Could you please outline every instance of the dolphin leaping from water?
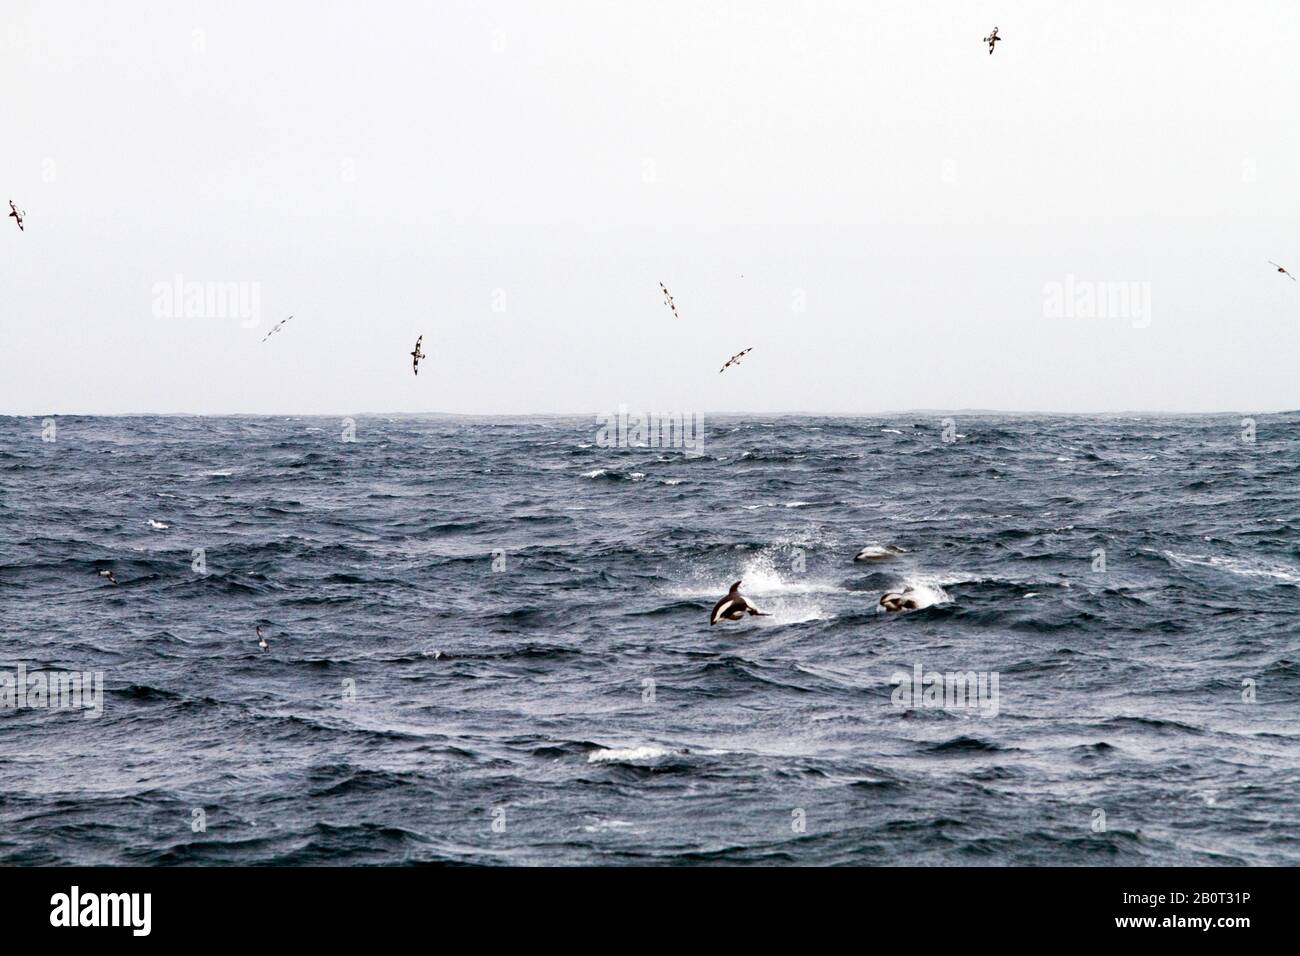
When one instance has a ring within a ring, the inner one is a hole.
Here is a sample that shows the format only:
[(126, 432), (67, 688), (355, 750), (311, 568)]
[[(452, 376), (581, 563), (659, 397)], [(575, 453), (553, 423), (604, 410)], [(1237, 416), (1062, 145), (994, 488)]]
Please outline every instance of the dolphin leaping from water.
[(747, 614), (755, 616), (772, 616), (760, 611), (738, 592), (742, 582), (737, 580), (731, 587), (726, 596), (719, 600), (712, 611), (710, 625), (712, 626), (722, 620), (736, 621), (741, 619)]
[(879, 605), (889, 612), (917, 609), (919, 606), (911, 590), (908, 589), (902, 592), (888, 592), (882, 595), (879, 601)]

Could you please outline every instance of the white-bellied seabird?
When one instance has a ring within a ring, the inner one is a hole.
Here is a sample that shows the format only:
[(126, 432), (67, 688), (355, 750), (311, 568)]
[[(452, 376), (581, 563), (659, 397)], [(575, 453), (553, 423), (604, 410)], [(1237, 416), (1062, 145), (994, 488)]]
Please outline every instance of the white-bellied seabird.
[(989, 43), (989, 54), (992, 55), (994, 51), (995, 44), (1001, 40), (1001, 39), (998, 35), (999, 28), (995, 26), (989, 35), (983, 38), (983, 42)]
[(745, 598), (739, 592), (742, 581), (737, 581), (731, 587), (727, 595), (717, 602), (711, 614), (711, 626), (723, 619), (733, 621), (739, 620), (747, 614), (757, 616), (770, 616), (769, 614), (759, 611)]
[(885, 560), (906, 552), (902, 549), (894, 545), (871, 544), (866, 546), (855, 555), (853, 561)]
[(291, 314), (290, 316), (274, 325), (263, 338), (262, 342), (264, 342), (277, 332), (289, 321), (294, 317)]
[(751, 346), (734, 355), (725, 363), (723, 367), (719, 370), (720, 374), (733, 364), (738, 365), (741, 359), (748, 353), (753, 350)]
[(427, 357), (421, 348), (422, 334), (417, 339), (414, 350), (410, 353), (413, 358), (413, 373), (418, 376), (418, 364), (421, 359)]
[(670, 308), (675, 318), (680, 318), (675, 305), (674, 299), (664, 284), (661, 282), (659, 283), (664, 296), (664, 303)]
[(155, 530), (166, 530), (170, 527), (165, 523), (153, 519), (149, 519), (148, 523), (151, 528)]
[(111, 583), (115, 585), (119, 583), (115, 580), (114, 572), (110, 569), (99, 569), (98, 575), (107, 579)]
[(25, 213), (17, 208), (13, 200), (9, 200), (9, 204), (11, 208), (11, 213), (7, 216), (10, 218), (15, 218), (20, 231), (25, 231), (23, 225)]
[(891, 612), (916, 609), (918, 605), (910, 590), (900, 592), (887, 592), (880, 597), (879, 604), (887, 611)]
[(1295, 276), (1291, 274), (1288, 270), (1277, 263), (1269, 260), (1270, 264), (1276, 267), (1277, 272), (1286, 275), (1296, 281)]
[(262, 632), (262, 626), (259, 625), (255, 628), (257, 637), (259, 638), (258, 645), (260, 649), (264, 652), (269, 649), (269, 643), (264, 636)]

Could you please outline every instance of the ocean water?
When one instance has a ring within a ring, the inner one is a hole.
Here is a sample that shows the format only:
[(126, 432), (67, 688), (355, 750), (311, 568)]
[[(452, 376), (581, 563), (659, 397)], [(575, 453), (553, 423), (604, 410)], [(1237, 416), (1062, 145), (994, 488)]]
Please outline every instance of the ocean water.
[[(8, 864), (380, 864), (447, 861), (498, 864), (1294, 864), (1300, 861), (1300, 414), (1258, 415), (1250, 442), (1239, 417), (1007, 417), (907, 415), (887, 417), (706, 417), (701, 455), (675, 448), (601, 447), (594, 418), (506, 419), (359, 417), (350, 443), (338, 418), (61, 417), (43, 441), (41, 419), (0, 417), (0, 663), (13, 695), (0, 717), (0, 862)], [(103, 712), (16, 703), (18, 667), (30, 674), (100, 673)], [(978, 701), (913, 699), (894, 678), (974, 671), (988, 693)], [(734, 580), (768, 616), (709, 626), (710, 608)], [(881, 592), (912, 587), (922, 608), (892, 615), (876, 607)], [(854, 563), (855, 552), (873, 542), (904, 549), (890, 560)]]

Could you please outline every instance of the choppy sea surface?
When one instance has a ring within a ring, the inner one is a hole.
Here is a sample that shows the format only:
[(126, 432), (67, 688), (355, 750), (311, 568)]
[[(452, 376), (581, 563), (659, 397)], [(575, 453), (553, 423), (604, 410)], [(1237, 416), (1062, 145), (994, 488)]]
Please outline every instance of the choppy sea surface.
[[(1036, 417), (903, 415), (888, 417), (706, 417), (702, 455), (676, 448), (602, 447), (594, 418), (357, 417), (353, 442), (339, 418), (127, 417), (0, 418), (0, 676), (15, 694), (0, 712), (0, 859), (5, 864), (383, 864), (438, 861), (501, 864), (1298, 864), (1300, 845), (1300, 413), (1256, 416), (1252, 441), (1240, 417)], [(16, 702), (17, 669), (102, 673), (102, 715)], [(997, 676), (996, 708), (899, 702), (895, 676), (920, 672)], [(710, 608), (734, 580), (767, 616), (709, 626)], [(912, 587), (923, 607), (891, 615), (876, 607), (881, 592)], [(853, 562), (872, 543), (904, 549), (890, 560)]]

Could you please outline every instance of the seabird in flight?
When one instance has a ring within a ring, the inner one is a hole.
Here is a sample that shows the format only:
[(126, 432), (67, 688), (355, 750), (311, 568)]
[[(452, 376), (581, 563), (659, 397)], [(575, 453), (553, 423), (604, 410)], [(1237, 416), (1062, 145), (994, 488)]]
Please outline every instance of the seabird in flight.
[(664, 284), (660, 282), (660, 287), (663, 292), (665, 305), (669, 307), (675, 318), (680, 318), (675, 306), (673, 298)]
[(995, 44), (1001, 40), (1001, 39), (998, 35), (999, 28), (995, 26), (990, 34), (983, 39), (989, 46), (989, 54), (992, 55), (994, 51)]
[(261, 342), (264, 342), (277, 332), (289, 321), (294, 317), (292, 315), (278, 323), (271, 328)]
[(259, 639), (258, 644), (259, 648), (264, 652), (269, 649), (269, 643), (264, 636), (262, 632), (262, 626), (258, 625), (255, 629)]
[(747, 614), (757, 616), (772, 616), (768, 613), (758, 611), (750, 602), (738, 592), (742, 581), (737, 581), (731, 587), (727, 595), (717, 602), (711, 614), (711, 626), (723, 619), (733, 621), (740, 620)]
[(1270, 264), (1276, 267), (1277, 272), (1286, 275), (1296, 281), (1295, 277), (1285, 268), (1269, 259)]
[(418, 375), (418, 364), (421, 359), (427, 357), (421, 348), (422, 334), (417, 339), (414, 350), (410, 353), (413, 358), (413, 370), (414, 374)]
[(11, 212), (8, 217), (15, 218), (20, 231), (25, 231), (23, 225), (25, 213), (17, 208), (13, 200), (9, 200), (9, 204), (11, 208)]
[(734, 355), (725, 363), (723, 367), (719, 370), (720, 374), (733, 364), (739, 364), (740, 360), (748, 353), (753, 350), (751, 346)]
[(98, 572), (99, 576), (106, 578), (111, 583), (115, 585), (119, 583), (115, 580), (114, 572), (110, 569), (100, 569)]

